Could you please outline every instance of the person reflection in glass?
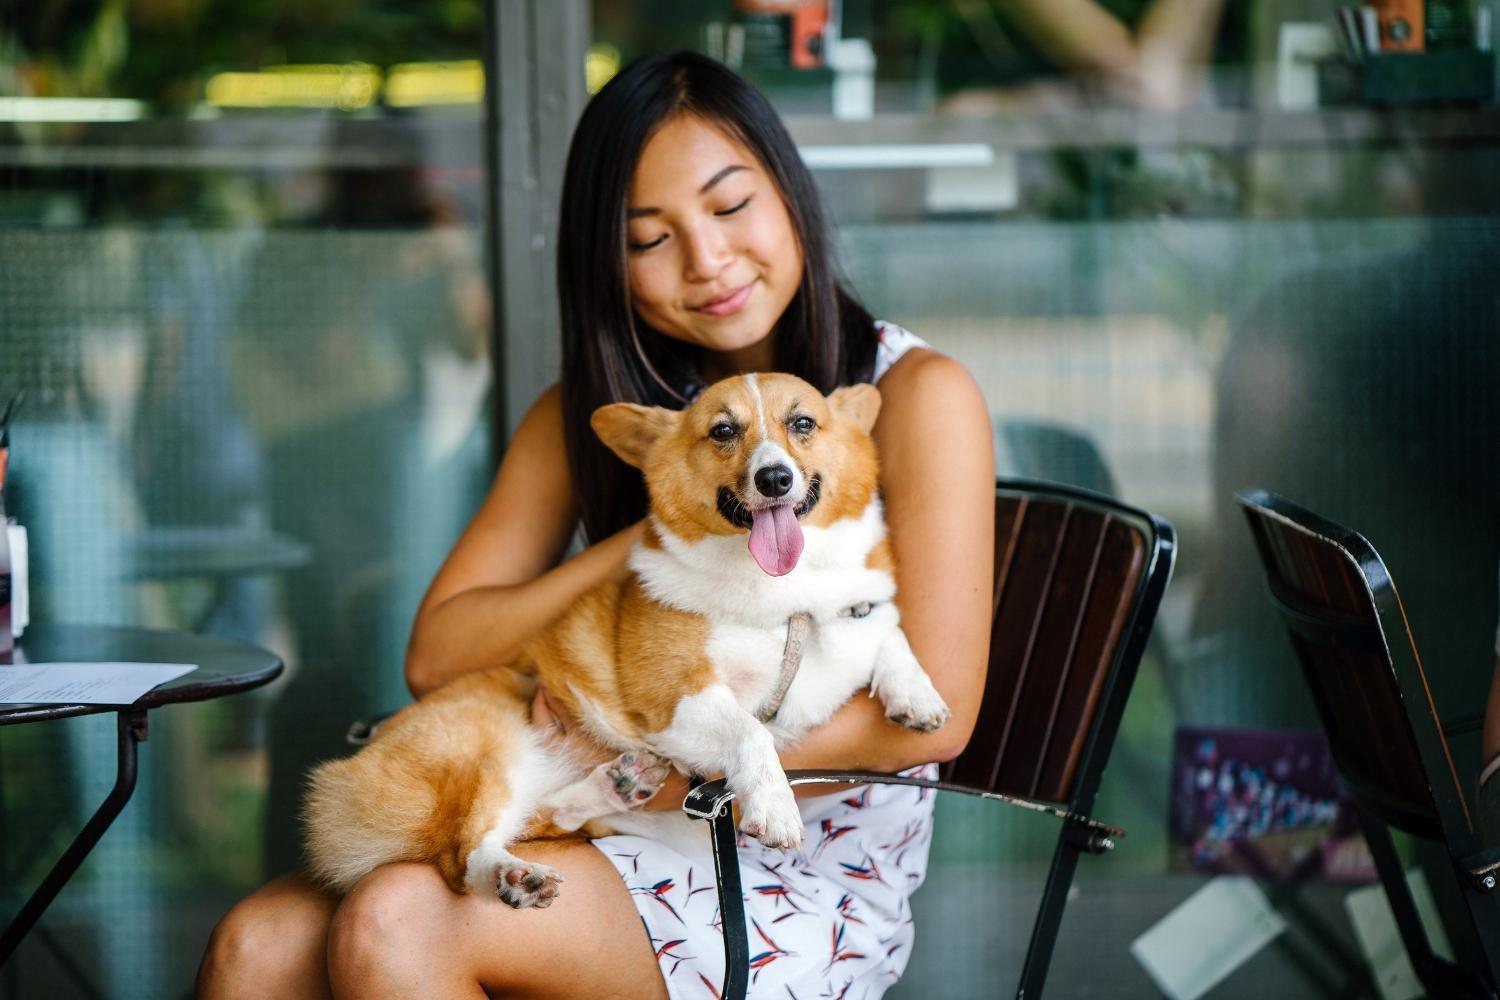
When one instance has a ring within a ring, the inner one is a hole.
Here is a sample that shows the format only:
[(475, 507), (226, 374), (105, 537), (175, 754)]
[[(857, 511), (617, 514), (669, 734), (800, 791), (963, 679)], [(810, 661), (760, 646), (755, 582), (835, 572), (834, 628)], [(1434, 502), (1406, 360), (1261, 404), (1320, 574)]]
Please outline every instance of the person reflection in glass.
[(1211, 59), (1227, 0), (955, 0), (944, 25), (938, 69), (939, 91), (946, 94), (941, 109), (952, 113), (984, 114), (1016, 107), (1097, 102), (1172, 111), (1194, 104)]

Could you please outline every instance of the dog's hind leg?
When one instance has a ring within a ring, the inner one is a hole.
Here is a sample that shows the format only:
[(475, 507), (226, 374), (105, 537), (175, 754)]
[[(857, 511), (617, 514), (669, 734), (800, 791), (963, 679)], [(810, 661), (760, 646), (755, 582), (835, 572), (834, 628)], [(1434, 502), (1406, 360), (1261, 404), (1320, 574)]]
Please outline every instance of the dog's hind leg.
[(534, 815), (539, 797), (559, 780), (555, 764), (530, 739), (518, 755), (488, 759), (467, 801), (466, 815), (461, 820), (451, 855), (439, 858), (445, 877), (460, 876), (462, 888), (479, 896), (497, 898), (516, 909), (548, 906), (558, 892), (563, 875), (549, 866), (525, 860), (511, 853), (509, 847), (526, 833)]
[(671, 764), (664, 759), (646, 751), (627, 751), (615, 759), (600, 765), (582, 779), (545, 797), (538, 808), (539, 814), (548, 818), (553, 826), (564, 832), (574, 831), (593, 819), (638, 808), (653, 797), (671, 773)]

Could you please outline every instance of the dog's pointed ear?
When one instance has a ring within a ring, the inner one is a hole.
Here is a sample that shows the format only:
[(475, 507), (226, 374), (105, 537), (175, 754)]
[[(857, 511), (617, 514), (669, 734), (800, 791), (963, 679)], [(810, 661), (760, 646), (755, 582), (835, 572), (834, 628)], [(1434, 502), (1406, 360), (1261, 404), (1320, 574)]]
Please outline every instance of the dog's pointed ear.
[(613, 403), (596, 409), (591, 418), (591, 425), (600, 439), (625, 462), (637, 468), (642, 468), (648, 453), (655, 442), (675, 428), (682, 414), (672, 410), (629, 403)]
[(873, 427), (881, 407), (881, 397), (878, 389), (873, 385), (864, 383), (838, 388), (828, 398), (830, 405), (834, 411), (869, 433)]

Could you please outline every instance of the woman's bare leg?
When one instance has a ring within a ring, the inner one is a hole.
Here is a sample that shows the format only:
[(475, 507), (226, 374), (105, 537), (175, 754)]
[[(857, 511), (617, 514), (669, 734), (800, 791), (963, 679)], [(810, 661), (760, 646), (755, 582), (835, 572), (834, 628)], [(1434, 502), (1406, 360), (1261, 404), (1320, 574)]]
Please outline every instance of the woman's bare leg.
[(615, 868), (595, 847), (580, 841), (525, 842), (515, 847), (516, 855), (560, 869), (566, 878), (559, 895), (549, 908), (515, 910), (496, 900), (453, 894), (433, 867), (419, 864), (387, 865), (359, 882), (338, 908), (329, 933), (328, 964), (335, 997), (524, 997), (650, 1000), (667, 996), (654, 953), (626, 887)]
[(272, 881), (233, 907), (214, 929), (198, 973), (196, 996), (201, 1000), (237, 1000), (242, 997), (266, 1000), (313, 1000), (330, 997), (326, 957), (328, 929), (339, 901), (335, 896), (320, 889), (301, 874), (291, 874)]

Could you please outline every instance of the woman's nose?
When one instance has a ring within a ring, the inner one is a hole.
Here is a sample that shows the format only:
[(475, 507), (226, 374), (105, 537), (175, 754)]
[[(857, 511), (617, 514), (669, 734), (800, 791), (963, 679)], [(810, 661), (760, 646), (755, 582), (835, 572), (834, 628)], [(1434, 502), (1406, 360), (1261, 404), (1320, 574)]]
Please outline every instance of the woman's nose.
[(715, 227), (709, 226), (691, 233), (685, 241), (686, 258), (685, 269), (689, 280), (707, 281), (718, 277), (732, 259), (733, 254), (728, 242), (722, 233), (715, 231)]

